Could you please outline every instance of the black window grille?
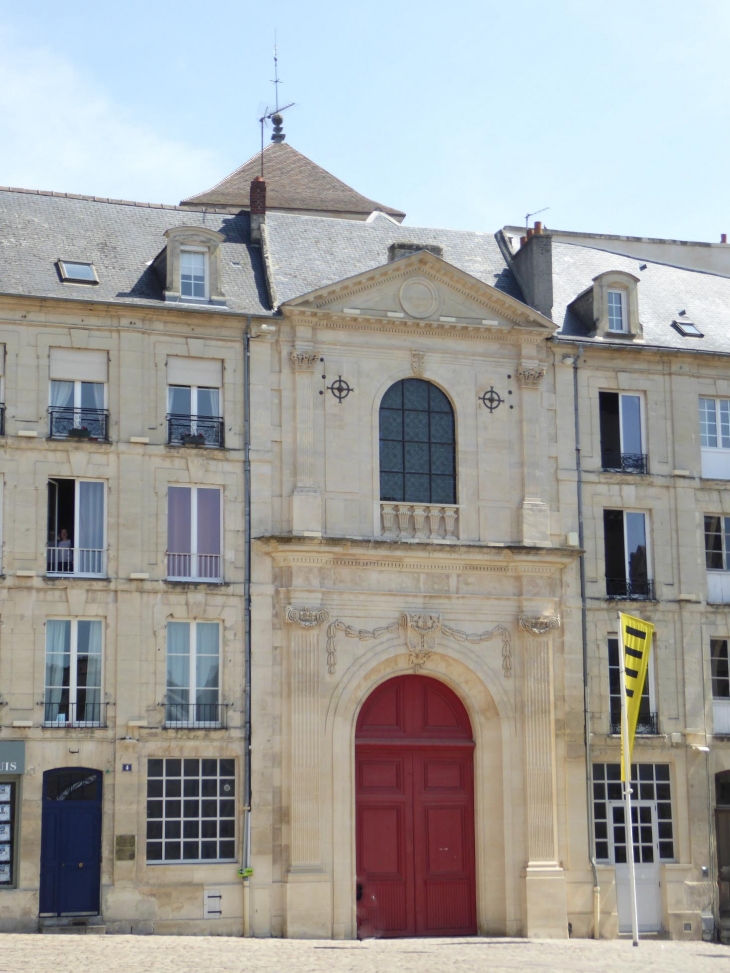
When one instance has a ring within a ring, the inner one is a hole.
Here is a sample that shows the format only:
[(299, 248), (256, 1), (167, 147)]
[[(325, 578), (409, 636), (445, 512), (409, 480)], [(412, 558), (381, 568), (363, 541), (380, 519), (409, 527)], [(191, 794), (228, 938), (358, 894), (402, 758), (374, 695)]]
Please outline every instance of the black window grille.
[(446, 395), (431, 383), (418, 379), (404, 379), (390, 387), (383, 398), (380, 408), (380, 491), (381, 501), (396, 502), (456, 504), (455, 425), (453, 409)]

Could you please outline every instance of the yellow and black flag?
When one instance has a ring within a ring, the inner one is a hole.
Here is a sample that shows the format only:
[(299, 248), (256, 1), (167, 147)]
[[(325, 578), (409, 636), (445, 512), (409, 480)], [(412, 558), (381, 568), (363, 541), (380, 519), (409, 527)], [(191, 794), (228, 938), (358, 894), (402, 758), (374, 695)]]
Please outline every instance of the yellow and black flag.
[(650, 654), (654, 632), (654, 625), (630, 615), (619, 613), (619, 619), (625, 667), (626, 706), (629, 736), (629, 753), (628, 761), (623, 753), (623, 734), (622, 738), (622, 780), (628, 779), (624, 769), (630, 765), (642, 695), (647, 675)]

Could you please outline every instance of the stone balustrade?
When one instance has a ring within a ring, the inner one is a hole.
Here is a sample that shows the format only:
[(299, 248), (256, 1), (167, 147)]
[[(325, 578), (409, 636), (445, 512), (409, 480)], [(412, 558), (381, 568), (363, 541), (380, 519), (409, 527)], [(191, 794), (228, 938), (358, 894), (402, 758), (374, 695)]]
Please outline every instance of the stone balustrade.
[(458, 535), (458, 505), (397, 503), (381, 502), (381, 530), (383, 536), (391, 538), (456, 539)]

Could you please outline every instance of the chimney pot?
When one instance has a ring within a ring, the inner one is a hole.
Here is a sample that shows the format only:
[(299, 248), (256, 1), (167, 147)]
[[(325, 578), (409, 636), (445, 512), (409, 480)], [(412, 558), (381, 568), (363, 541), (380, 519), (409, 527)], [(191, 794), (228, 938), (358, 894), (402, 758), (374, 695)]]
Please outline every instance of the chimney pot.
[(543, 230), (542, 223), (541, 221), (535, 221), (534, 226), (534, 233), (537, 235), (542, 234)]
[(527, 238), (526, 236), (521, 236), (520, 239), (520, 247), (524, 246), (526, 242)]
[(727, 244), (727, 235), (726, 233), (722, 233), (721, 236), (721, 243), (726, 244)]
[(533, 228), (528, 228), (526, 234), (527, 241), (533, 237), (534, 233), (534, 232)]

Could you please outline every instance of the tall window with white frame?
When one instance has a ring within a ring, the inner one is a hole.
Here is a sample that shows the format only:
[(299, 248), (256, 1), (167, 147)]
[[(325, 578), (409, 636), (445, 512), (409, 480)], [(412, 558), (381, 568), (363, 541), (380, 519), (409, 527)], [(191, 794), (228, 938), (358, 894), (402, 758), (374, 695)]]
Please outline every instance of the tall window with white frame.
[(180, 273), (181, 277), (180, 286), (181, 297), (197, 300), (206, 300), (208, 296), (207, 271), (207, 255), (204, 251), (181, 249), (180, 254)]
[(648, 472), (647, 456), (644, 440), (642, 398), (640, 394), (600, 391), (599, 396), (599, 408), (602, 468), (608, 470), (644, 474)]
[(625, 291), (620, 290), (608, 290), (607, 295), (608, 319), (608, 330), (614, 332), (627, 332), (626, 297)]
[(701, 457), (701, 473), (704, 478), (730, 479), (730, 399), (699, 397), (699, 408)]
[(105, 522), (105, 483), (101, 481), (53, 478), (48, 480), (48, 500), (47, 573), (51, 575), (68, 575), (78, 577), (106, 577)]
[(707, 577), (707, 597), (709, 603), (730, 603), (730, 517), (719, 515), (704, 515), (704, 531)]
[(235, 760), (231, 758), (153, 758), (147, 760), (147, 830), (146, 859), (148, 864), (236, 862), (235, 823), (236, 819), (235, 780)]
[(710, 640), (711, 658), (711, 668), (713, 703), (713, 728), (716, 735), (730, 736), (730, 670), (728, 660), (728, 638), (714, 638)]
[(107, 403), (108, 353), (101, 350), (66, 348), (50, 348), (50, 375), (49, 400), (50, 437), (57, 439), (86, 439), (104, 441), (108, 440), (108, 408)]
[(604, 534), (606, 590), (608, 598), (654, 600), (654, 585), (651, 575), (649, 558), (647, 514), (641, 512), (617, 510), (604, 510)]
[(220, 698), (220, 627), (218, 622), (184, 621), (169, 621), (166, 628), (167, 644), (166, 723), (169, 727), (217, 727), (222, 726)]
[(216, 582), (222, 580), (221, 548), (222, 518), (221, 489), (217, 488), (193, 486), (168, 486), (168, 531), (167, 574), (168, 580), (179, 580)]
[[(608, 636), (609, 699), (610, 711), (610, 722), (611, 734), (621, 734), (621, 706), (619, 642), (617, 636)], [(636, 731), (638, 734), (653, 735), (658, 734), (658, 718), (656, 710), (654, 670), (651, 661), (649, 668), (642, 695)]]
[(106, 726), (105, 705), (102, 699), (102, 621), (86, 619), (48, 619), (46, 623), (46, 655), (44, 709), (44, 722), (47, 727), (71, 726)]

